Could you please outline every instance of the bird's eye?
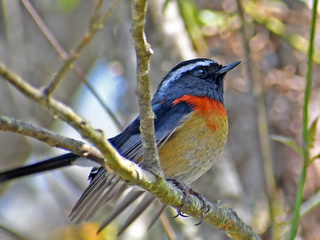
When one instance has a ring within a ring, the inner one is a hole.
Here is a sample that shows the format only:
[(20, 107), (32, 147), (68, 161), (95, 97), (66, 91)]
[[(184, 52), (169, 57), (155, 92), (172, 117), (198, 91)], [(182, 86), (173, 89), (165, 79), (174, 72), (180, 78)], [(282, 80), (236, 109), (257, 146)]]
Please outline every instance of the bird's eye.
[(206, 74), (206, 70), (203, 68), (199, 68), (195, 70), (194, 69), (193, 75), (197, 77), (204, 77)]

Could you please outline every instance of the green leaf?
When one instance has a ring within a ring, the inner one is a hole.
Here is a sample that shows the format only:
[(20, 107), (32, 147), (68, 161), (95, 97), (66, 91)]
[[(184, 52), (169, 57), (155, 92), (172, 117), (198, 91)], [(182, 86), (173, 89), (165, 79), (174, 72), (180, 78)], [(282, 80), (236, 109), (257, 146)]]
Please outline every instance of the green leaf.
[(284, 144), (292, 149), (301, 156), (302, 156), (302, 151), (301, 147), (299, 147), (295, 140), (291, 138), (283, 136), (277, 135), (273, 135), (270, 137), (273, 141), (274, 140), (283, 144)]
[(309, 149), (312, 149), (314, 146), (315, 138), (317, 129), (318, 117), (312, 122), (312, 123), (308, 130), (308, 145)]

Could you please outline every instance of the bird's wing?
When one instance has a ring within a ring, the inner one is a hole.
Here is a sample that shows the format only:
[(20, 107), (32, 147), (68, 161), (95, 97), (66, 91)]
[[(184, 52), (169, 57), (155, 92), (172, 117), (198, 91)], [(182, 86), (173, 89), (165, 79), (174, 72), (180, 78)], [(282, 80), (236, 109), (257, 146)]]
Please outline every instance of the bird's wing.
[[(128, 186), (117, 178), (114, 174), (108, 173), (105, 168), (101, 167), (95, 172), (91, 174), (91, 180), (90, 184), (72, 210), (70, 218), (73, 222), (78, 223), (89, 219), (103, 206), (119, 198), (119, 197)], [(186, 115), (192, 111), (189, 105), (183, 102), (173, 105), (172, 102), (162, 102), (164, 103), (153, 104), (153, 110), (155, 114), (155, 132), (158, 148), (160, 147), (162, 142), (166, 141), (183, 122)], [(109, 141), (117, 148), (121, 155), (128, 159), (132, 160), (136, 162), (141, 160), (142, 154), (142, 150), (141, 135), (139, 130), (140, 122), (139, 118), (137, 118), (121, 133)], [(109, 223), (142, 194), (135, 192), (128, 195), (130, 196), (121, 205), (121, 211), (111, 214), (114, 216), (111, 220), (110, 217), (107, 222)], [(149, 205), (152, 201), (150, 196), (146, 196), (147, 201), (142, 201)], [(129, 224), (125, 224), (128, 226), (138, 216), (134, 216)], [(143, 208), (141, 209), (146, 209), (147, 206)], [(139, 216), (139, 214), (135, 213), (134, 214)]]
[[(168, 136), (170, 136), (175, 129), (181, 125), (184, 116), (191, 112), (191, 108), (185, 103), (181, 103), (173, 106), (172, 102), (166, 102), (162, 103), (154, 104), (153, 109), (155, 116), (154, 125), (155, 123), (155, 133), (157, 144), (158, 145)], [(139, 129), (141, 119), (137, 118), (120, 134), (109, 140), (119, 152), (126, 158), (138, 162), (142, 154), (141, 135)]]

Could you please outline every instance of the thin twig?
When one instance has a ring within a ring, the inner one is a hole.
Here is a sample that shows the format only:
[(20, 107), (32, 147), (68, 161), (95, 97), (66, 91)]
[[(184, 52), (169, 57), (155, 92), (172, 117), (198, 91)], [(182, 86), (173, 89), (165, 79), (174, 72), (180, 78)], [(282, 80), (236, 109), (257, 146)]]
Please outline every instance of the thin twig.
[[(69, 56), (68, 54), (63, 48), (57, 40), (50, 31), (46, 25), (33, 7), (29, 0), (21, 0), (27, 10), (41, 31), (49, 42), (53, 47), (63, 61), (65, 61)], [(92, 93), (99, 103), (111, 118), (112, 120), (115, 124), (118, 129), (118, 130), (122, 130), (123, 128), (122, 124), (120, 122), (112, 111), (106, 104), (95, 90), (91, 85), (87, 79), (82, 69), (75, 62), (74, 65), (73, 70), (84, 83), (88, 88), (91, 93)]]
[(66, 52), (59, 43), (53, 35), (49, 30), (38, 14), (33, 7), (29, 0), (21, 0), (21, 2), (22, 2), (29, 13), (39, 27), (41, 31), (54, 48), (59, 55), (61, 59), (66, 60), (64, 59), (68, 58), (68, 54)]
[[(79, 58), (82, 51), (88, 44), (91, 40), (98, 30), (102, 28), (104, 23), (105, 23), (120, 1), (119, 0), (115, 0), (104, 15), (100, 18), (100, 16), (96, 16), (94, 15), (100, 13), (100, 10), (95, 10), (91, 19), (97, 19), (96, 23), (91, 22), (89, 29), (84, 35), (81, 40), (75, 47), (71, 52), (71, 53), (65, 61), (64, 65), (63, 65), (53, 79), (44, 90), (44, 94), (50, 97), (58, 85), (60, 81), (64, 76), (67, 72), (67, 71), (73, 67), (73, 63)], [(103, 6), (98, 4), (96, 8), (100, 8)], [(105, 21), (101, 21), (102, 18)]]
[[(56, 116), (65, 121), (75, 129), (85, 138), (91, 141), (101, 152), (106, 160), (102, 162), (99, 160), (95, 160), (122, 179), (128, 183), (138, 185), (150, 192), (165, 204), (178, 208), (182, 206), (184, 201), (184, 193), (174, 185), (152, 174), (148, 171), (142, 169), (134, 163), (121, 157), (118, 153), (105, 138), (102, 132), (94, 129), (83, 119), (79, 116), (70, 108), (52, 98), (46, 98), (41, 91), (33, 87), (27, 82), (6, 67), (4, 64), (0, 63), (0, 75), (5, 79), (23, 94), (37, 103), (43, 108), (48, 111), (51, 115)], [(206, 201), (206, 205), (210, 207), (209, 211), (205, 213), (204, 221), (217, 227), (223, 230), (231, 237), (235, 239), (260, 239), (252, 230), (251, 227), (242, 222), (235, 212), (231, 209), (224, 209), (221, 205), (212, 203)], [(181, 210), (185, 213), (200, 219), (203, 211), (203, 201), (192, 195), (191, 194), (189, 207)]]
[(137, 62), (137, 74), (138, 82), (137, 93), (139, 102), (140, 120), (140, 131), (142, 136), (143, 156), (144, 156), (143, 165), (154, 173), (159, 176), (164, 176), (160, 166), (159, 158), (156, 144), (156, 140), (154, 132), (154, 114), (151, 105), (151, 97), (149, 79), (150, 58), (153, 52), (146, 38), (144, 31), (146, 11), (147, 11), (147, 0), (132, 0), (132, 17), (133, 21), (132, 30), (132, 35), (134, 40)]
[(90, 22), (90, 27), (96, 27), (94, 26), (97, 22), (98, 24), (99, 19), (101, 15), (103, 2), (105, 0), (96, 0), (94, 4), (94, 10), (95, 8), (94, 14), (92, 14)]

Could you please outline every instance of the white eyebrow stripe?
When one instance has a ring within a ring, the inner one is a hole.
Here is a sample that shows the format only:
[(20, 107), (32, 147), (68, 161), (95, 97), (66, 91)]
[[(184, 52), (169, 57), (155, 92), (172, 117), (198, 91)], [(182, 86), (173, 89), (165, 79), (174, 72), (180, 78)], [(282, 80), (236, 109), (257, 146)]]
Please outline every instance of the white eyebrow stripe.
[(182, 67), (181, 67), (170, 74), (166, 79), (161, 86), (161, 88), (162, 90), (168, 87), (168, 85), (176, 79), (180, 77), (182, 74), (195, 68), (201, 66), (208, 66), (214, 62), (211, 60), (202, 60), (204, 61), (189, 64)]

